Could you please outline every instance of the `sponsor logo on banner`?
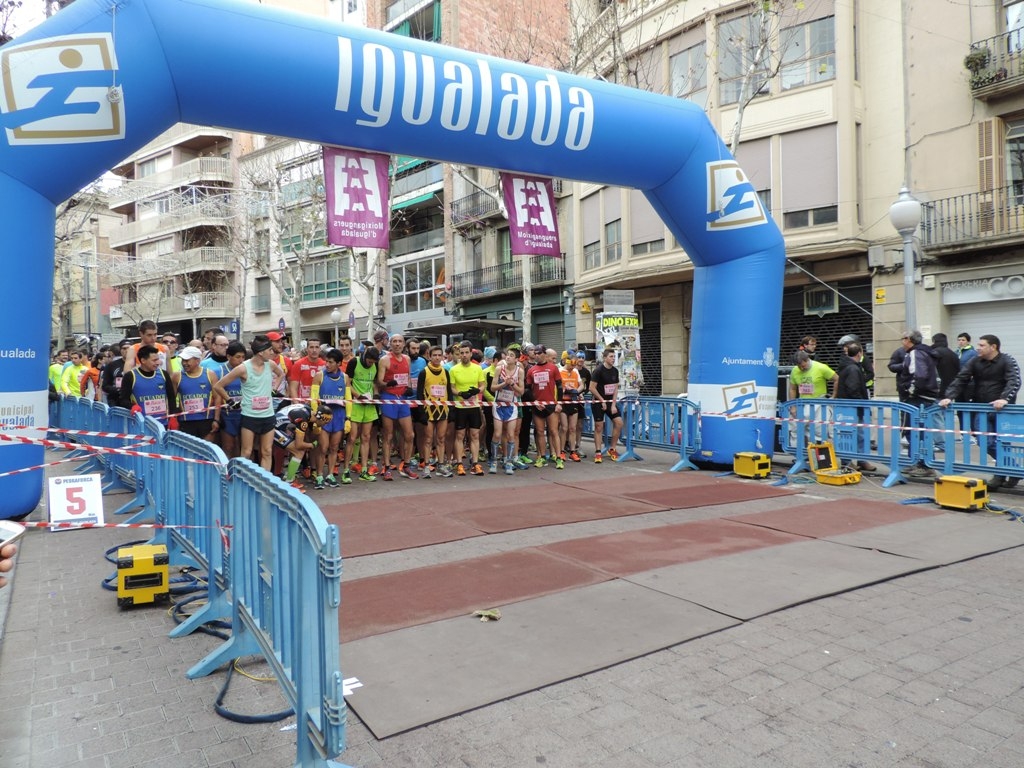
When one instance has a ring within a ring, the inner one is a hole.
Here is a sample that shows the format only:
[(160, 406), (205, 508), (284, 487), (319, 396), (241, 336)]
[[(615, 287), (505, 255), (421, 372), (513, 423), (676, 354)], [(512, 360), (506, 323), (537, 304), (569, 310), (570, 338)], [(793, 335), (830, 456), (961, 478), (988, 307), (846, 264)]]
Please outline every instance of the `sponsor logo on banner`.
[(120, 89), (115, 87), (116, 57), (112, 36), (106, 32), (54, 37), (22, 45), (9, 44), (0, 49), (0, 70), (3, 74), (0, 90), (0, 122), (11, 145), (61, 144), (119, 140), (125, 137), (124, 107)]
[(328, 242), (332, 245), (385, 249), (389, 247), (389, 158), (385, 155), (358, 151), (324, 147), (324, 168), (327, 204)]
[(561, 257), (552, 183), (550, 179), (508, 174), (502, 174), (501, 181), (504, 199), (510, 222), (511, 253), (519, 255), (541, 255)]
[(361, 43), (345, 37), (338, 37), (339, 66), (335, 110), (353, 115), (357, 125), (380, 129), (395, 121), (410, 125), (435, 127), (455, 133), (470, 133), (511, 141), (527, 139), (537, 146), (559, 145), (574, 151), (586, 149), (591, 142), (595, 120), (593, 94), (579, 86), (564, 86), (553, 73), (534, 79), (512, 72), (492, 72), (492, 62), (480, 57), (467, 62), (439, 59), (420, 52), (395, 50), (379, 43)]
[(751, 380), (727, 384), (692, 384), (687, 394), (689, 399), (700, 404), (703, 416), (712, 417), (723, 417), (728, 420), (753, 417), (774, 419), (776, 415), (777, 391), (772, 387), (758, 387), (755, 381)]
[(716, 161), (707, 163), (708, 185), (707, 216), (707, 231), (725, 230), (759, 225), (767, 222), (767, 218), (755, 189), (738, 165), (735, 161)]
[(775, 367), (777, 360), (773, 347), (766, 347), (760, 358), (740, 358), (727, 356), (723, 357), (721, 363), (726, 366), (737, 365)]
[(38, 438), (43, 436), (35, 428), (48, 426), (48, 393), (44, 390), (36, 392), (10, 392), (0, 393), (0, 431), (7, 433), (24, 429), (30, 430), (23, 436)]

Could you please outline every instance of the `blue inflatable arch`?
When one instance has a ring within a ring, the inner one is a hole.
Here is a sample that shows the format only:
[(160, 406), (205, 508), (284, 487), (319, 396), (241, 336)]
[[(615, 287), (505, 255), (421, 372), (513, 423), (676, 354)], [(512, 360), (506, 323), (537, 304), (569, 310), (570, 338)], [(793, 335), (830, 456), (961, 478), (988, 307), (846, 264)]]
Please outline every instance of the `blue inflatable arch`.
[[(46, 424), (55, 206), (179, 121), (543, 175), (635, 187), (643, 191), (695, 263), (689, 396), (702, 403), (704, 440), (699, 459), (730, 464), (736, 451), (771, 445), (784, 259), (783, 239), (701, 109), (680, 100), (257, 5), (217, 0), (79, 0), (21, 38), (0, 49), (0, 226), (8, 285), (0, 310), (0, 426), (9, 438), (20, 427)], [(42, 471), (0, 477), (0, 518), (26, 514), (36, 506), (42, 490)], [(43, 448), (0, 442), (0, 473), (42, 464)]]

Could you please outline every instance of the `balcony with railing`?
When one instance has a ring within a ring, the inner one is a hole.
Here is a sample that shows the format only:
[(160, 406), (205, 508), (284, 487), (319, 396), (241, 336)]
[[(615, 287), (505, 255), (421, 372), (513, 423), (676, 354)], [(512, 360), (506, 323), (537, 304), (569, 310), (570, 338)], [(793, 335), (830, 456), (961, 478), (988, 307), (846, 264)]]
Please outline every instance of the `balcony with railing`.
[(230, 249), (215, 247), (200, 247), (177, 253), (162, 255), (152, 259), (143, 258), (139, 259), (121, 256), (112, 260), (108, 268), (111, 285), (136, 284), (178, 274), (207, 271), (218, 272), (234, 272), (235, 264)]
[(136, 318), (151, 318), (160, 321), (172, 322), (191, 319), (218, 318), (233, 317), (237, 315), (238, 296), (232, 292), (202, 292), (164, 298), (158, 302), (153, 301), (125, 302), (111, 308), (111, 317), (128, 318), (137, 322)]
[(175, 232), (201, 226), (224, 226), (233, 216), (226, 196), (218, 196), (191, 202), (178, 202), (172, 199), (169, 210), (162, 214), (123, 224), (112, 231), (109, 236), (111, 247), (118, 248), (142, 240), (171, 234)]
[(501, 192), (500, 186), (495, 186), (486, 191), (478, 190), (451, 203), (451, 219), (454, 227), (463, 227), (484, 219), (502, 216), (501, 208), (498, 202)]
[(1024, 184), (1020, 183), (986, 192), (970, 193), (937, 200), (925, 204), (921, 227), (922, 247), (934, 252), (940, 252), (946, 249), (961, 251), (1024, 242)]
[[(463, 300), (472, 296), (480, 296), (499, 293), (517, 292), (522, 290), (523, 280), (521, 261), (515, 261), (455, 275), (452, 280), (452, 293), (454, 298)], [(531, 286), (535, 288), (564, 283), (565, 279), (565, 258), (534, 257), (529, 259), (531, 280)]]
[(233, 179), (231, 161), (217, 157), (202, 157), (181, 164), (166, 170), (135, 180), (128, 180), (108, 193), (109, 207), (113, 210), (174, 189), (201, 182), (231, 183)]
[(432, 229), (404, 237), (391, 239), (389, 255), (394, 257), (443, 246), (445, 233), (444, 229)]
[(964, 66), (970, 73), (969, 83), (974, 97), (983, 100), (988, 100), (1024, 91), (1024, 29), (1016, 29), (973, 43), (968, 54), (964, 60)]

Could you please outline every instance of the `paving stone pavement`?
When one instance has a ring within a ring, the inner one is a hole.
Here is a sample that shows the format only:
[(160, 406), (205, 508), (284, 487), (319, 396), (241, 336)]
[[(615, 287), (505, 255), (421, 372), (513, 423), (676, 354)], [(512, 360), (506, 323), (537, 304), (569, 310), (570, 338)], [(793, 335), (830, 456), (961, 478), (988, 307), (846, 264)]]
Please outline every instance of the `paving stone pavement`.
[[(1024, 764), (1024, 618), (1018, 594), (1024, 579), (1022, 550), (1014, 549), (806, 603), (678, 646), (378, 742), (349, 711), (348, 747), (339, 760), (351, 766), (612, 768), (689, 767), (795, 768), (901, 766), (913, 768), (1019, 767)], [(0, 647), (0, 767), (11, 768), (82, 766), (100, 768), (218, 766), (281, 768), (295, 764), (294, 717), (274, 724), (242, 725), (221, 718), (212, 711), (225, 674), (189, 681), (183, 673), (221, 642), (204, 634), (169, 640), (173, 619), (161, 608), (117, 609), (113, 594), (98, 585), (114, 568), (99, 555), (108, 548), (142, 537), (123, 530), (33, 533), (26, 537), (11, 585), (0, 594), (0, 625), (6, 620)], [(225, 704), (233, 711), (256, 714), (282, 710), (286, 704), (275, 684), (235, 675)], [(889, 492), (868, 480), (855, 491), (866, 499), (931, 493), (925, 484)], [(255, 678), (267, 673), (266, 666), (254, 658), (241, 664)], [(850, 491), (810, 485), (813, 497), (833, 497)], [(379, 556), (384, 572), (399, 567), (393, 555)], [(645, 462), (642, 470), (663, 469), (669, 459)], [(462, 546), (436, 558), (469, 556)], [(125, 500), (123, 496), (107, 499), (108, 510)], [(1020, 496), (999, 495), (1003, 503), (1020, 502)], [(514, 534), (507, 545), (522, 546), (518, 537), (536, 534)], [(367, 559), (361, 575), (379, 570)]]

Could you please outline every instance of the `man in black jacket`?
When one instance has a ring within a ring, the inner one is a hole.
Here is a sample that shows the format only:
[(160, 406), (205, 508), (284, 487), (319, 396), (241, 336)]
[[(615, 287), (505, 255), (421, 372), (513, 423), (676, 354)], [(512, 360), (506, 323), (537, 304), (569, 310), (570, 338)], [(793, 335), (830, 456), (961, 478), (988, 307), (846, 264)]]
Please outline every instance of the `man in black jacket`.
[[(1009, 355), (1001, 352), (999, 338), (989, 333), (979, 338), (976, 349), (978, 354), (962, 368), (946, 391), (943, 399), (938, 402), (944, 408), (953, 400), (957, 399), (968, 385), (973, 384), (974, 390), (971, 401), (977, 403), (989, 403), (996, 412), (1008, 404), (1014, 404), (1021, 385), (1021, 372), (1017, 361)], [(995, 475), (988, 483), (989, 490), (997, 490), (1003, 486), (1012, 487), (1018, 484), (1020, 478)], [(994, 414), (978, 414), (979, 418), (975, 428), (980, 431), (993, 432), (995, 424)], [(994, 439), (988, 439), (987, 453), (994, 458), (996, 454), (996, 444)]]
[(113, 351), (115, 356), (103, 366), (101, 388), (105, 395), (107, 403), (112, 407), (119, 405), (121, 386), (125, 356), (131, 345), (127, 339), (123, 339)]
[[(867, 376), (863, 364), (864, 357), (862, 349), (858, 341), (847, 341), (843, 346), (844, 352), (837, 366), (837, 374), (839, 378), (836, 390), (836, 397), (840, 399), (847, 399), (868, 400)], [(868, 430), (861, 427), (858, 435), (859, 449), (864, 451), (867, 441), (865, 437)], [(857, 421), (864, 424), (869, 417), (868, 409), (857, 408)], [(868, 461), (857, 461), (857, 467), (863, 471), (875, 471), (876, 467)]]
[(949, 348), (947, 335), (942, 333), (935, 333), (932, 337), (932, 348), (937, 357), (937, 366), (940, 383), (940, 393), (946, 391), (960, 370), (960, 359), (956, 352)]

